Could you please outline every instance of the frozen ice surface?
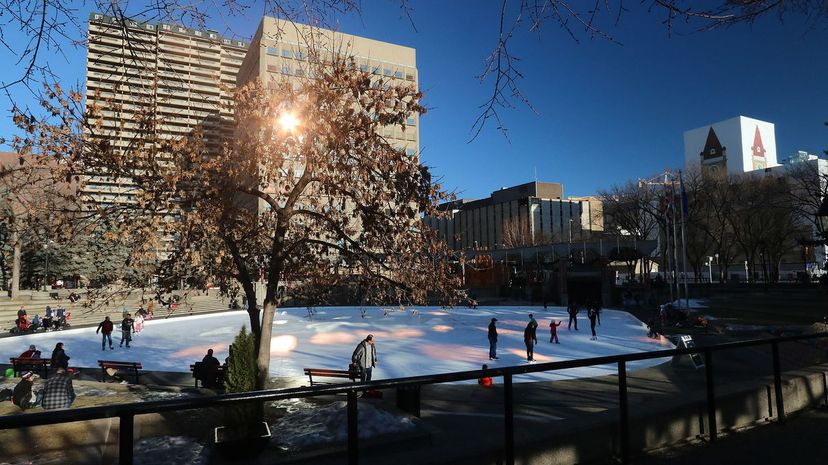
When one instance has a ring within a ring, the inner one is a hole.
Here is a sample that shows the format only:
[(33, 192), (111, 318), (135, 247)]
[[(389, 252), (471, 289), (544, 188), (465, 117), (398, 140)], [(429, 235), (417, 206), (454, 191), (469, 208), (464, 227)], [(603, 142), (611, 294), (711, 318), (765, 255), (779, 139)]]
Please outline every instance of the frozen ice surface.
[[(590, 340), (589, 322), (584, 314), (579, 315), (579, 331), (568, 330), (566, 309), (561, 307), (499, 307), (442, 309), (438, 307), (408, 307), (403, 310), (397, 308), (365, 307), (364, 318), (359, 307), (319, 307), (309, 319), (307, 308), (284, 308), (277, 311), (272, 333), (270, 374), (275, 377), (303, 377), (303, 367), (346, 369), (355, 346), (369, 333), (374, 335), (378, 354), (378, 366), (374, 370), (374, 379), (402, 377), (478, 369), (486, 362), (491, 368), (527, 364), (522, 333), (532, 312), (539, 324), (535, 358), (537, 362), (557, 361), (674, 348), (667, 339), (648, 339), (645, 325), (627, 312), (602, 309), (597, 341)], [(114, 332), (115, 350), (101, 350), (101, 336), (95, 334), (95, 327), (4, 338), (0, 340), (0, 352), (5, 357), (17, 356), (34, 343), (48, 358), (57, 342), (63, 342), (72, 367), (96, 367), (99, 359), (142, 362), (144, 370), (176, 371), (187, 372), (190, 364), (201, 359), (210, 347), (221, 361), (227, 356), (227, 348), (242, 325), (249, 325), (247, 312), (237, 311), (169, 319), (148, 320), (142, 332), (134, 335), (131, 349), (119, 348), (120, 332)], [(517, 376), (515, 382), (565, 379), (616, 374), (615, 364)], [(498, 360), (488, 361), (487, 325), (492, 317), (498, 318)], [(560, 344), (549, 344), (549, 323), (552, 319), (564, 321), (558, 329)], [(665, 358), (628, 363), (628, 371), (664, 363)]]

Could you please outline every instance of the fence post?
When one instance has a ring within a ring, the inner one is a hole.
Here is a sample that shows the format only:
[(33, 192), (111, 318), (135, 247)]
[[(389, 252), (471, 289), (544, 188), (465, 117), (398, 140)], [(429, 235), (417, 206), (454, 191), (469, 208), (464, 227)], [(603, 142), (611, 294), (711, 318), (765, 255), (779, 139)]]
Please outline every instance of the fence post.
[(514, 465), (515, 461), (514, 452), (514, 417), (513, 394), (512, 374), (504, 374), (504, 404), (505, 436), (505, 461), (506, 465)]
[(357, 465), (359, 461), (358, 438), (358, 421), (357, 398), (357, 394), (356, 390), (349, 390), (347, 394), (347, 412), (348, 434), (348, 465)]
[(134, 415), (131, 413), (125, 413), (120, 415), (119, 432), (119, 464), (124, 465), (133, 465), (133, 458), (134, 452), (133, 448), (134, 424)]
[(784, 397), (783, 399), (781, 381), (781, 375), (778, 342), (772, 342), (773, 369), (774, 371), (774, 384), (777, 414), (777, 421), (781, 423), (785, 423)]
[(705, 364), (705, 373), (707, 396), (708, 422), (708, 429), (709, 441), (712, 443), (716, 441), (717, 437), (716, 405), (715, 400), (713, 362), (712, 351), (708, 348), (704, 350)]
[(629, 463), (629, 419), (626, 370), (626, 364), (623, 360), (618, 362), (619, 407), (620, 448), (620, 462), (625, 465)]

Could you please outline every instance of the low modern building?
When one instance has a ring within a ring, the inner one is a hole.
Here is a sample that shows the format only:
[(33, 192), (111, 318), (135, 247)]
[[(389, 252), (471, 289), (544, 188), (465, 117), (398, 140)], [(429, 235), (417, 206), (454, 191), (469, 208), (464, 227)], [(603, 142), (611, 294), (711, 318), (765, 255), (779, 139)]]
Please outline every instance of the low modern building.
[(425, 217), (424, 222), (436, 230), (453, 250), (500, 250), (587, 239), (593, 231), (603, 231), (602, 205), (600, 199), (593, 197), (577, 197), (563, 198), (563, 184), (536, 181), (498, 190), (485, 199), (463, 199), (446, 203), (441, 206), (449, 215), (445, 217)]

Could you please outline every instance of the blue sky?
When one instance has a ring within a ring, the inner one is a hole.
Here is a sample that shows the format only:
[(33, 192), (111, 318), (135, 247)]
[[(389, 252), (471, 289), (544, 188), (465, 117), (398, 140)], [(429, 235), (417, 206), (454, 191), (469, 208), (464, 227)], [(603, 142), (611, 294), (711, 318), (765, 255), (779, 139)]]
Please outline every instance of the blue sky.
[[(546, 24), (539, 34), (527, 32), (528, 25), (520, 27), (510, 49), (520, 58), (521, 87), (538, 113), (524, 106), (504, 112), (509, 141), (491, 124), (470, 144), (472, 124), (492, 85), (478, 82), (484, 59), (496, 44), (499, 9), (496, 2), (412, 0), (414, 28), (401, 13), (395, 0), (364, 2), (362, 16), (345, 15), (340, 18), (340, 31), (417, 48), (420, 83), (429, 111), (420, 121), (422, 159), (446, 187), (464, 197), (486, 197), (492, 190), (537, 179), (564, 183), (565, 195), (587, 195), (620, 183), (683, 165), (683, 131), (741, 114), (776, 123), (777, 151), (781, 160), (799, 148), (816, 154), (828, 148), (828, 84), (828, 20), (810, 28), (802, 18), (790, 16), (782, 23), (773, 15), (756, 23), (701, 33), (675, 33), (669, 38), (660, 12), (648, 12), (635, 3), (616, 26), (612, 15), (603, 18), (605, 29), (624, 45), (580, 35), (578, 43), (552, 23)], [(84, 81), (85, 49), (77, 48), (50, 62), (66, 85)], [(243, 17), (215, 21), (211, 26), (220, 31), (229, 27), (240, 35), (253, 35), (260, 13), (254, 7)], [(0, 136), (11, 134), (7, 101), (1, 101)], [(78, 14), (84, 20), (88, 11), (81, 8)]]

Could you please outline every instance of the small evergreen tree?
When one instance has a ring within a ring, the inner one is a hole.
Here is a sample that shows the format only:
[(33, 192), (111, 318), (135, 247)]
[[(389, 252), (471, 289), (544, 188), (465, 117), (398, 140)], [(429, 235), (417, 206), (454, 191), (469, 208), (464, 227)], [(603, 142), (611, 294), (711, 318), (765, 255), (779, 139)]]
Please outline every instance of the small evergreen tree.
[(226, 383), (226, 392), (246, 392), (254, 389), (256, 381), (256, 363), (254, 334), (246, 330), (246, 326), (243, 326), (235, 338), (233, 343), (230, 348), (229, 360), (227, 364)]

